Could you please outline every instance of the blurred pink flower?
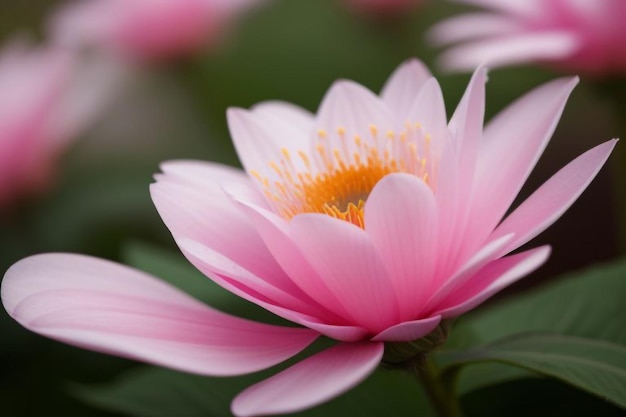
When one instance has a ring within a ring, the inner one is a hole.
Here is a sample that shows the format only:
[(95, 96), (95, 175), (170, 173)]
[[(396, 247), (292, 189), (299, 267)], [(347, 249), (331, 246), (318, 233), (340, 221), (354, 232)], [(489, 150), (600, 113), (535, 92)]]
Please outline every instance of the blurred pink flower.
[(548, 143), (576, 79), (559, 79), (535, 89), (504, 110), (483, 130), (485, 69), (477, 70), (449, 124), (439, 84), (417, 60), (404, 63), (388, 81), (380, 97), (351, 81), (339, 81), (329, 90), (316, 116), (285, 102), (263, 102), (250, 110), (232, 109), (227, 114), (232, 135), (246, 172), (209, 162), (177, 161), (164, 163), (151, 188), (152, 199), (182, 252), (198, 269), (226, 289), (304, 328), (292, 328), (259, 324), (219, 313), (145, 274), (114, 264), (77, 255), (47, 254), (21, 260), (6, 273), (2, 288), (3, 305), (16, 320), (33, 331), (76, 345), (138, 359), (185, 371), (210, 375), (234, 375), (260, 370), (293, 356), (323, 334), (339, 343), (241, 392), (231, 407), (238, 417), (293, 412), (325, 401), (356, 385), (376, 368), (383, 356), (385, 342), (411, 342), (431, 333), (442, 321), (463, 314), (541, 265), (550, 253), (546, 246), (507, 255), (549, 227), (582, 193), (609, 156), (616, 140), (608, 141), (584, 153), (554, 175), (511, 214), (502, 219)]
[(482, 64), (493, 66), (502, 66), (538, 62), (549, 64), (568, 71), (598, 75), (626, 73), (626, 31), (623, 26), (626, 21), (626, 2), (618, 0), (457, 0), (455, 1), (485, 8), (487, 11), (473, 12), (450, 18), (436, 25), (429, 33), (433, 43), (440, 45), (457, 44), (444, 52), (440, 58), (441, 66), (449, 70), (471, 70)]
[(412, 10), (422, 5), (426, 0), (342, 0), (350, 7), (357, 11), (363, 12), (374, 15), (385, 15), (398, 14)]
[(10, 42), (0, 54), (0, 142), (0, 209), (13, 205), (16, 199), (28, 194), (42, 191), (54, 181), (56, 160), (59, 155), (93, 117), (105, 102), (104, 97), (110, 94), (112, 77), (107, 68), (100, 66), (96, 69), (78, 63), (75, 57), (58, 48), (33, 48), (21, 39)]
[(187, 54), (216, 42), (221, 34), (230, 24), (232, 19), (261, 0), (76, 0), (59, 9), (51, 21), (51, 30), (53, 38), (62, 44), (78, 46), (84, 45), (102, 47), (139, 60), (166, 58)]

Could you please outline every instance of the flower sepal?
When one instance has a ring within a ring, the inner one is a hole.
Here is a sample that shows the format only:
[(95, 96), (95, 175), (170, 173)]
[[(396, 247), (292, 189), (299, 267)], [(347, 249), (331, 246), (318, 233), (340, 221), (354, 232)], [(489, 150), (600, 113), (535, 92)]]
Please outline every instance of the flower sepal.
[(414, 366), (424, 362), (426, 355), (439, 348), (446, 342), (453, 323), (454, 319), (442, 320), (439, 325), (433, 330), (422, 338), (407, 342), (389, 342), (385, 343), (385, 349), (382, 361), (383, 366), (392, 369), (403, 369), (407, 370), (415, 368)]

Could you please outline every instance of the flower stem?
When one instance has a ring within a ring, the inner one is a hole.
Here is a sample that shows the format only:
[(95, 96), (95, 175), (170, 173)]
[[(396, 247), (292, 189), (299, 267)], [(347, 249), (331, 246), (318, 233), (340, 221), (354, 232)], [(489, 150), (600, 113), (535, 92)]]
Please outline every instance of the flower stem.
[(463, 414), (456, 397), (450, 388), (445, 384), (437, 367), (433, 361), (428, 357), (431, 355), (424, 355), (423, 360), (414, 363), (412, 371), (418, 378), (429, 398), (434, 409), (439, 417), (462, 417)]

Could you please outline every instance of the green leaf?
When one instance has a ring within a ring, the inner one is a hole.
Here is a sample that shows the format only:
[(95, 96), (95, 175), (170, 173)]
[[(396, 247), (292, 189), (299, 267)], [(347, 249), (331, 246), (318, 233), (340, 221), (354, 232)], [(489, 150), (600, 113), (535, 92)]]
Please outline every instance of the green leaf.
[[(494, 306), (474, 312), (460, 318), (443, 349), (460, 349), (483, 345), (514, 334), (529, 332), (551, 332), (613, 342), (619, 345), (626, 345), (626, 328), (623, 324), (623, 319), (626, 315), (626, 304), (622, 301), (626, 290), (626, 260), (604, 265), (573, 274), (569, 274), (548, 285), (504, 301)], [(464, 394), (478, 388), (518, 378), (532, 376), (531, 373), (502, 364), (486, 363), (472, 365), (464, 368), (460, 374), (457, 384), (458, 393)]]
[[(251, 376), (232, 378), (216, 378), (185, 374), (161, 368), (145, 367), (128, 372), (112, 384), (92, 387), (83, 386), (74, 388), (74, 393), (90, 404), (126, 415), (136, 417), (214, 417), (231, 416), (230, 405), (232, 400), (241, 390), (272, 373), (267, 371)], [(349, 392), (333, 400), (312, 409), (294, 414), (303, 417), (328, 416), (369, 415), (418, 416), (429, 417), (434, 415), (419, 385), (407, 375), (396, 371), (378, 370), (364, 382)]]
[(601, 397), (619, 406), (626, 408), (626, 347), (606, 341), (552, 334), (529, 334), (506, 338), (484, 346), (468, 350), (450, 351), (440, 354), (438, 360), (448, 372), (467, 363), (493, 361), (512, 365), (555, 378)]

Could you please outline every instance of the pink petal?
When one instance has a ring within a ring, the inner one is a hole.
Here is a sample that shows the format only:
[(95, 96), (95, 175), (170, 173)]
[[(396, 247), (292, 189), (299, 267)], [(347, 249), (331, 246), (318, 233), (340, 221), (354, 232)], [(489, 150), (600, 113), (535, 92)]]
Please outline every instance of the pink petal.
[(356, 320), (356, 324), (376, 333), (399, 321), (399, 313), (394, 290), (387, 270), (366, 232), (348, 222), (320, 214), (302, 214), (293, 218), (289, 224), (290, 235), (308, 262), (317, 272), (328, 288)]
[(485, 129), (483, 145), (479, 154), (479, 163), (477, 167), (476, 184), (472, 207), (472, 220), (467, 235), (466, 247), (470, 250), (484, 244), (486, 238), (500, 221), (531, 172), (545, 148), (557, 124), (568, 97), (578, 80), (574, 78), (563, 78), (544, 84), (519, 99), (496, 116)]
[(490, 67), (496, 67), (507, 66), (535, 61), (556, 60), (569, 56), (574, 53), (581, 43), (574, 34), (567, 32), (540, 32), (536, 33), (524, 33), (516, 34), (506, 37), (487, 38), (465, 43), (447, 50), (440, 55), (438, 62), (441, 67), (449, 71), (461, 71), (472, 70), (481, 65), (486, 65)]
[(298, 287), (321, 305), (350, 322), (355, 322), (351, 314), (344, 304), (334, 295), (324, 281), (303, 255), (289, 234), (287, 223), (276, 215), (255, 205), (245, 201), (236, 201), (241, 209), (253, 222), (257, 231), (263, 239), (269, 250), (284, 270)]
[[(395, 128), (394, 119), (386, 105), (374, 94), (364, 87), (352, 81), (344, 80), (335, 82), (326, 94), (317, 113), (316, 128), (322, 131), (323, 140), (327, 142), (327, 149), (332, 151), (335, 147), (342, 152), (345, 160), (351, 160), (353, 153), (358, 150), (354, 140), (356, 136), (363, 138), (366, 142), (376, 144), (381, 153), (385, 144), (384, 133)], [(313, 155), (317, 155), (317, 150), (312, 146), (311, 151)]]
[(275, 101), (267, 101), (255, 105), (251, 110), (254, 115), (274, 134), (281, 137), (287, 143), (290, 141), (302, 143), (304, 145), (303, 150), (307, 148), (305, 144), (309, 139), (310, 135), (314, 128), (314, 115), (308, 111), (300, 107), (287, 102)]
[(247, 218), (238, 211), (227, 196), (220, 189), (211, 193), (209, 187), (181, 184), (167, 180), (168, 174), (150, 187), (152, 198), (164, 222), (177, 240), (186, 239), (196, 241), (254, 274), (261, 277), (273, 286), (282, 288), (288, 291), (295, 290), (295, 287), (268, 251), (264, 243)]
[[(263, 178), (278, 179), (277, 173), (271, 168), (270, 163), (280, 164), (285, 152), (292, 156), (291, 160), (297, 164), (299, 160), (296, 156), (299, 151), (309, 151), (312, 128), (304, 129), (303, 112), (299, 112), (296, 107), (281, 106), (275, 103), (262, 105), (250, 111), (238, 108), (228, 108), (227, 115), (229, 129), (240, 160), (242, 164), (248, 173), (258, 172)], [(276, 121), (282, 118), (282, 122)]]
[(27, 258), (13, 265), (7, 272), (2, 283), (2, 301), (9, 314), (29, 330), (71, 344), (103, 352), (132, 358), (188, 372), (211, 375), (234, 375), (252, 372), (269, 367), (296, 354), (315, 340), (319, 333), (310, 330), (272, 326), (241, 319), (213, 310), (174, 288), (142, 272), (107, 261), (79, 255), (61, 254), (44, 254)]
[(483, 267), (493, 260), (501, 256), (511, 240), (515, 237), (512, 233), (494, 240), (482, 248), (476, 253), (457, 271), (450, 276), (447, 269), (442, 273), (437, 275), (446, 279), (438, 284), (436, 291), (427, 302), (422, 313), (432, 311), (430, 310), (457, 289), (461, 287)]
[(258, 304), (259, 299), (288, 309), (308, 314), (319, 315), (322, 309), (289, 281), (286, 289), (273, 283), (270, 279), (266, 280), (254, 274), (239, 264), (234, 262), (222, 254), (191, 239), (177, 239), (176, 242), (183, 253), (192, 264), (207, 276), (226, 289), (248, 300)]
[(441, 320), (441, 316), (428, 317), (429, 318), (405, 322), (393, 326), (381, 332), (370, 340), (374, 341), (395, 342), (405, 342), (414, 341), (426, 335), (436, 328)]
[[(451, 140), (456, 152), (455, 164), (458, 168), (452, 172), (458, 175), (455, 200), (463, 203), (453, 206), (442, 207), (441, 209), (448, 227), (455, 232), (445, 234), (450, 240), (441, 242), (440, 250), (447, 254), (445, 262), (453, 265), (459, 262), (459, 256), (463, 259), (468, 255), (462, 252), (464, 240), (461, 238), (467, 229), (473, 192), (473, 183), (478, 155), (478, 150), (482, 139), (485, 104), (485, 84), (487, 80), (487, 76), (485, 67), (480, 67), (475, 71), (461, 100), (448, 125)], [(449, 165), (444, 165), (442, 170), (447, 170)], [(449, 175), (449, 172), (441, 175)]]
[(476, 274), (470, 281), (445, 300), (441, 305), (436, 308), (434, 314), (439, 314), (444, 318), (456, 317), (474, 308), (498, 292), (535, 270), (545, 262), (550, 254), (550, 246), (543, 246), (494, 261)]
[(492, 37), (504, 35), (508, 35), (513, 32), (519, 30), (519, 25), (515, 19), (506, 16), (495, 14), (478, 12), (463, 14), (449, 18), (437, 24), (428, 31), (427, 36), (431, 43), (438, 46), (455, 43), (461, 41), (468, 41), (484, 37)]
[(607, 160), (618, 140), (611, 140), (597, 146), (581, 155), (559, 171), (536, 191), (502, 222), (494, 232), (490, 239), (494, 239), (509, 233), (515, 233), (515, 239), (510, 242), (507, 250), (514, 250), (537, 236), (551, 225), (573, 204), (587, 187)]
[(365, 229), (378, 253), (387, 267), (401, 314), (400, 320), (404, 321), (415, 317), (432, 291), (437, 247), (437, 208), (432, 190), (420, 179), (410, 174), (397, 173), (388, 175), (378, 182), (368, 198), (365, 208)]
[(387, 105), (395, 117), (402, 123), (408, 120), (408, 113), (417, 97), (420, 90), (425, 82), (432, 76), (429, 71), (423, 63), (416, 59), (409, 59), (399, 66), (389, 78), (386, 83), (381, 92), (381, 98)]
[(544, 10), (543, 4), (544, 0), (508, 0), (504, 1), (500, 0), (454, 0), (460, 3), (464, 3), (480, 7), (497, 10), (507, 13), (530, 16), (542, 13)]
[(221, 183), (235, 183), (243, 185), (251, 185), (250, 177), (241, 169), (217, 163), (197, 160), (170, 160), (160, 164), (161, 169), (168, 179), (175, 179), (183, 183), (197, 186), (208, 192), (214, 193), (221, 189)]
[(352, 344), (344, 343), (331, 348), (306, 359), (278, 374), (250, 387), (238, 395), (232, 403), (231, 410), (237, 416), (242, 417), (260, 415), (291, 413), (306, 409), (331, 399), (347, 391), (358, 384), (374, 371), (382, 358), (384, 347), (383, 343), (364, 343)]
[(436, 149), (441, 149), (447, 135), (447, 115), (443, 98), (440, 86), (435, 78), (429, 78), (423, 85), (410, 110), (408, 118), (413, 123), (418, 122), (421, 126), (423, 133), (432, 137), (432, 146)]

